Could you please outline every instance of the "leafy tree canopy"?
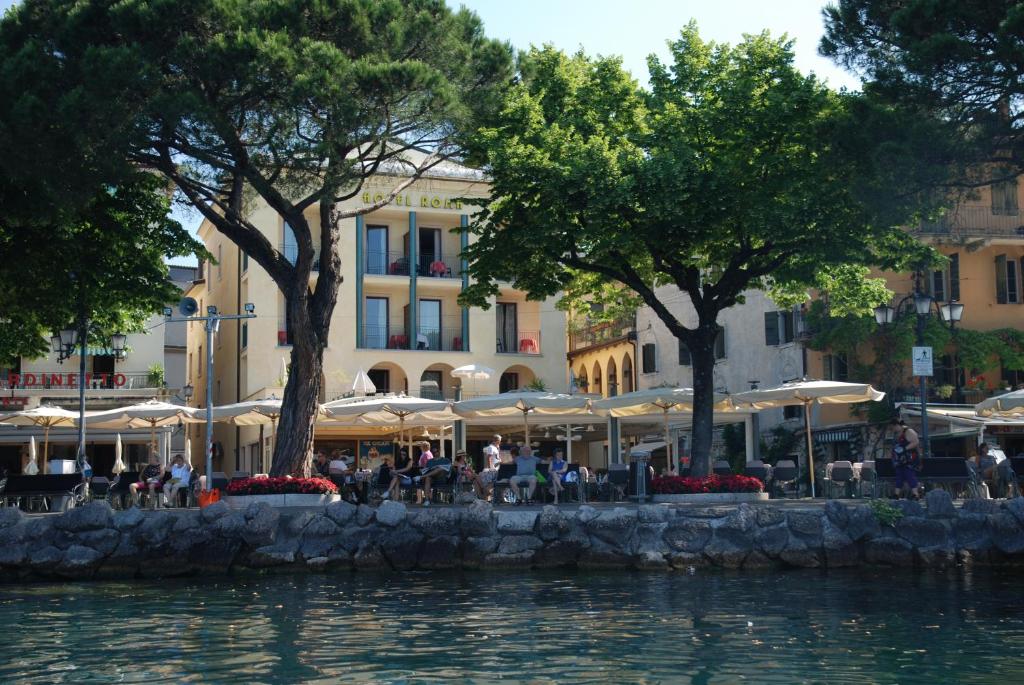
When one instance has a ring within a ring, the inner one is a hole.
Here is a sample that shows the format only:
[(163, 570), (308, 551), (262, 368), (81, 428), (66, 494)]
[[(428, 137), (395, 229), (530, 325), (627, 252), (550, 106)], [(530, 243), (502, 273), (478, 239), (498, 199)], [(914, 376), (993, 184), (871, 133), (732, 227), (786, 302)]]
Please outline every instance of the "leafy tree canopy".
[[(831, 265), (868, 263), (897, 268), (918, 248), (896, 225), (908, 219), (915, 208), (886, 190), (875, 176), (878, 158), (867, 153), (886, 141), (883, 130), (852, 126), (851, 95), (839, 95), (794, 68), (790, 42), (765, 35), (748, 36), (736, 47), (705, 42), (691, 23), (671, 45), (672, 63), (650, 58), (652, 91), (644, 92), (615, 59), (564, 54), (550, 47), (532, 50), (522, 59), (521, 80), (506, 98), (498, 123), (480, 133), (493, 179), (491, 202), (472, 227), (479, 239), (467, 249), (476, 281), (463, 296), (462, 301), (483, 306), (498, 291), (497, 276), (505, 274), (534, 297), (551, 295), (566, 287), (580, 272), (595, 275), (600, 283), (619, 283), (633, 291), (691, 351), (694, 373), (694, 468), (700, 473), (710, 449), (713, 348), (719, 312), (742, 301), (744, 290), (813, 285), (818, 271)], [(656, 297), (655, 286), (672, 283), (688, 296), (699, 321), (688, 328)], [(881, 193), (885, 201), (866, 202), (864, 198)]]

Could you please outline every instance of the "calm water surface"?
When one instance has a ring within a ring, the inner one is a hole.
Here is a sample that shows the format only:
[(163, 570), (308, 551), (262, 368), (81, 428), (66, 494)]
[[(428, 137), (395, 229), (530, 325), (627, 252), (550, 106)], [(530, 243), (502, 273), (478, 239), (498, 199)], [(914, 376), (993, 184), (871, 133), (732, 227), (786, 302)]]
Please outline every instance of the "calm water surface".
[(1020, 683), (1024, 678), (1024, 576), (977, 573), (924, 574), (857, 571), (840, 573), (798, 572), (759, 575), (583, 573), (363, 575), (236, 578), (231, 580), (0, 586), (0, 624), (7, 634), (0, 645), (0, 683), (311, 682), (485, 682), (780, 683)]

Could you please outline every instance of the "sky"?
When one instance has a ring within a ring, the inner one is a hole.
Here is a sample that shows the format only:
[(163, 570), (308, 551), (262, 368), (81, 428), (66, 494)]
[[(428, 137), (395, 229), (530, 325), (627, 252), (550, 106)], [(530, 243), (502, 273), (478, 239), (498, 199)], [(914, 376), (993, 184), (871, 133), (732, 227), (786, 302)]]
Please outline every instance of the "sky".
[[(666, 41), (673, 40), (690, 20), (696, 20), (703, 39), (731, 43), (740, 41), (744, 33), (758, 33), (766, 29), (774, 36), (786, 35), (793, 39), (796, 65), (802, 72), (813, 72), (836, 88), (858, 89), (858, 79), (817, 54), (817, 45), (823, 33), (822, 9), (827, 2), (819, 0), (622, 0), (462, 0), (461, 4), (473, 10), (482, 18), (488, 35), (510, 41), (518, 49), (549, 43), (568, 52), (583, 48), (586, 53), (621, 56), (624, 65), (642, 84), (647, 82), (646, 57), (653, 52), (666, 61), (668, 54)], [(178, 209), (175, 217), (194, 232), (200, 222), (197, 212)], [(14, 0), (0, 0), (0, 11), (14, 5)]]

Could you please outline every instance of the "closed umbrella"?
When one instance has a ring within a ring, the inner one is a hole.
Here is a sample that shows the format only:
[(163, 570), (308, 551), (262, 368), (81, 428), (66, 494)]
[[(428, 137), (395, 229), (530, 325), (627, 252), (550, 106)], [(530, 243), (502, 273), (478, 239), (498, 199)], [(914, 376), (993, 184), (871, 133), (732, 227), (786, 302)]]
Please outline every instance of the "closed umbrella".
[(184, 458), (185, 462), (191, 469), (191, 442), (189, 438), (185, 438)]
[(363, 396), (376, 394), (377, 390), (375, 385), (364, 370), (360, 368), (352, 382), (350, 390), (357, 396)]
[(123, 446), (121, 436), (118, 432), (115, 441), (115, 460), (112, 471), (115, 475), (119, 474), (127, 470), (127, 467), (123, 460)]
[(1018, 390), (986, 399), (975, 406), (976, 415), (987, 417), (1013, 417), (1024, 415), (1024, 390)]
[(30, 436), (29, 453), (30, 459), (25, 471), (27, 475), (37, 475), (39, 472), (39, 468), (37, 462), (37, 450), (34, 436)]
[(494, 369), (475, 363), (458, 367), (449, 372), (451, 376), (467, 380), (473, 380), (473, 393), (476, 394), (476, 382), (479, 380), (486, 380), (491, 378), (495, 373)]
[(590, 400), (585, 396), (544, 392), (511, 392), (463, 400), (452, 405), (455, 413), (465, 418), (489, 418), (515, 416), (521, 416), (524, 424), (526, 445), (530, 445), (529, 424), (530, 414), (552, 417), (576, 416), (590, 414)]
[(44, 446), (42, 458), (44, 464), (48, 457), (48, 438), (50, 429), (54, 427), (67, 427), (74, 426), (79, 416), (77, 412), (73, 412), (62, 408), (49, 405), (41, 405), (34, 408), (0, 415), (0, 423), (6, 423), (19, 426), (41, 426), (44, 431)]
[[(692, 413), (694, 396), (692, 388), (670, 387), (659, 387), (641, 390), (594, 401), (592, 406), (595, 412), (618, 418), (651, 415), (662, 415), (667, 463), (672, 473), (676, 472), (678, 457), (674, 460), (669, 428), (669, 413)], [(714, 393), (713, 407), (716, 412), (727, 412), (733, 410), (733, 404), (727, 395)]]
[(746, 404), (756, 409), (776, 408), (787, 406), (803, 406), (812, 498), (816, 496), (813, 457), (813, 445), (810, 418), (810, 408), (812, 404), (846, 404), (882, 400), (885, 394), (867, 384), (833, 381), (804, 380), (784, 384), (778, 387), (747, 391), (731, 396), (736, 405)]

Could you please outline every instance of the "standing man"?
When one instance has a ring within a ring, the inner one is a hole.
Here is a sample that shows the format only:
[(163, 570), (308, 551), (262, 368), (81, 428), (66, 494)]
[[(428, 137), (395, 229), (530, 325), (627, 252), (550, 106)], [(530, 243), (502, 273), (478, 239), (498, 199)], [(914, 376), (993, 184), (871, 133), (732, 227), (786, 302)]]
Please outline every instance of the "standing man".
[(917, 433), (908, 427), (902, 419), (893, 419), (890, 425), (895, 431), (893, 450), (893, 460), (895, 475), (896, 495), (898, 499), (905, 488), (908, 496), (912, 495), (913, 499), (919, 499), (920, 495), (917, 474), (922, 469), (922, 463), (919, 447), (919, 439)]

